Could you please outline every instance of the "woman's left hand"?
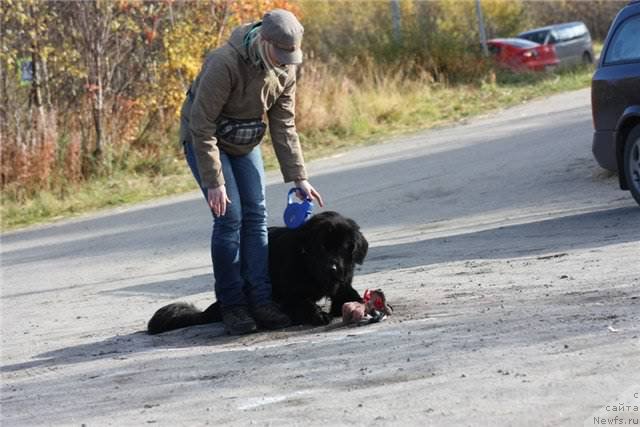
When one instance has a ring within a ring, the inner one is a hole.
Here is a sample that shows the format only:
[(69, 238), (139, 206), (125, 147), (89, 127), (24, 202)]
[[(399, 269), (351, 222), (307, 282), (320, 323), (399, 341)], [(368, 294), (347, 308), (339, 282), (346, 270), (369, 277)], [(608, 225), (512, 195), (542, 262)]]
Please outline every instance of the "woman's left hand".
[[(316, 191), (314, 187), (306, 180), (295, 181), (295, 186), (301, 189), (305, 192), (307, 196), (317, 201), (320, 207), (325, 207), (323, 202), (322, 197), (318, 191)], [(297, 191), (297, 196), (301, 199), (305, 198)]]

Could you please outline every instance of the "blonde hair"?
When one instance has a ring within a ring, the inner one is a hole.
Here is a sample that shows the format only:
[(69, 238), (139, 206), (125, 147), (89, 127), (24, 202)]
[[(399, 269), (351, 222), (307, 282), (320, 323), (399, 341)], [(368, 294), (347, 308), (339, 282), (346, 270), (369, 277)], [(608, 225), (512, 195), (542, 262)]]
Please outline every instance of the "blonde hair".
[[(269, 95), (271, 95), (275, 97), (278, 92), (282, 92), (283, 86), (280, 82), (280, 77), (286, 76), (287, 72), (285, 68), (277, 66), (270, 60), (269, 54), (267, 51), (269, 48), (269, 42), (263, 39), (260, 33), (260, 31), (255, 31), (248, 45), (249, 55), (256, 65), (260, 65), (266, 70), (265, 83), (265, 89), (262, 93), (262, 102), (266, 107), (266, 101)], [(255, 29), (259, 30), (259, 27)]]

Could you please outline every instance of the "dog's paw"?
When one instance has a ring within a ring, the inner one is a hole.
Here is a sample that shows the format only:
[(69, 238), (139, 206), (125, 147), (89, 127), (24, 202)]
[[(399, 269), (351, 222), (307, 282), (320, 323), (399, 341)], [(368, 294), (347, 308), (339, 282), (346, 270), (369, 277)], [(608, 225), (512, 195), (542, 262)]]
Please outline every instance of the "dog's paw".
[(312, 325), (316, 326), (320, 326), (327, 325), (331, 322), (333, 316), (330, 314), (320, 310), (319, 310), (314, 313), (314, 314), (311, 320)]

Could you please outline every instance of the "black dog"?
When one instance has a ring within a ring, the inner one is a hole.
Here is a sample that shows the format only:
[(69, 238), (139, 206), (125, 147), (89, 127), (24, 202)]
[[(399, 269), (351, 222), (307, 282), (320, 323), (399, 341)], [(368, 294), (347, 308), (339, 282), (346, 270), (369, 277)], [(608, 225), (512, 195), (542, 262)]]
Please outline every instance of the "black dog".
[[(337, 213), (328, 211), (315, 215), (299, 228), (269, 227), (269, 243), (270, 273), (272, 284), (273, 299), (291, 319), (296, 324), (324, 325), (330, 323), (333, 316), (340, 316), (344, 302), (363, 301), (352, 285), (355, 264), (362, 264), (368, 250), (368, 242), (359, 230), (359, 226), (352, 220)], [(155, 334), (188, 326), (221, 321), (220, 305), (216, 302), (203, 311), (199, 310), (191, 304), (181, 303), (170, 304), (158, 310), (148, 323), (148, 333)], [(324, 312), (316, 303), (325, 296), (331, 299), (330, 313)]]

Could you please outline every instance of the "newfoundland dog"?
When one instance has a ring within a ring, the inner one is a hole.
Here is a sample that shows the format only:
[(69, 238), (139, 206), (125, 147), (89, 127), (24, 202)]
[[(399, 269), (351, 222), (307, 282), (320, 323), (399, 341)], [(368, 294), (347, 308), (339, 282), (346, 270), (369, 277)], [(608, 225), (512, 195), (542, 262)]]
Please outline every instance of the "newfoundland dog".
[[(269, 245), (270, 273), (272, 284), (273, 299), (291, 319), (294, 324), (324, 325), (330, 323), (332, 317), (341, 315), (342, 305), (346, 302), (363, 301), (352, 285), (355, 264), (362, 264), (368, 250), (368, 243), (355, 222), (335, 212), (327, 211), (313, 216), (299, 228), (269, 227)], [(203, 312), (191, 304), (181, 303), (174, 303), (159, 309), (148, 323), (148, 333), (155, 334), (192, 325), (203, 324), (222, 321), (220, 307), (216, 301)], [(331, 307), (329, 313), (323, 311), (316, 303), (324, 297), (331, 298)]]

